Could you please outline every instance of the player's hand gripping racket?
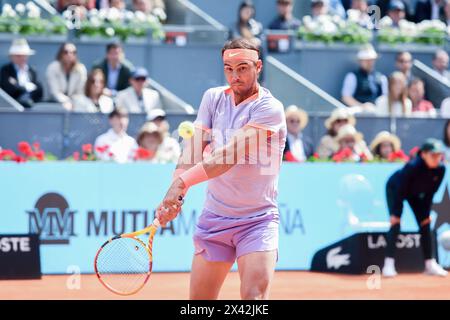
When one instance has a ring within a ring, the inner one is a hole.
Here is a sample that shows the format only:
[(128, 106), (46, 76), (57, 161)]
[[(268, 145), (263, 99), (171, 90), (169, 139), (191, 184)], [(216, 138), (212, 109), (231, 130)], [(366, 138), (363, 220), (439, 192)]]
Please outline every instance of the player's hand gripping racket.
[[(121, 234), (110, 239), (103, 244), (98, 251), (95, 257), (94, 264), (94, 268), (99, 281), (109, 290), (119, 295), (131, 295), (136, 293), (144, 287), (150, 276), (152, 269), (152, 255), (153, 239), (157, 230), (160, 226), (159, 219), (154, 219), (153, 223), (144, 229), (130, 233)], [(149, 233), (148, 241), (146, 245), (138, 236), (143, 235)], [(184, 201), (181, 196), (179, 201)]]

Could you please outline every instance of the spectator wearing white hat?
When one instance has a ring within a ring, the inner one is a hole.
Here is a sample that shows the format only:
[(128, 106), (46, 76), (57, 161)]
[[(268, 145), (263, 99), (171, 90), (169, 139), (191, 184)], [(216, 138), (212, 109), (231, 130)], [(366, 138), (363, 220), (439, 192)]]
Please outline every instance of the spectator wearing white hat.
[(306, 112), (302, 109), (294, 105), (292, 105), (285, 109), (285, 114), (287, 126), (287, 136), (286, 143), (284, 151), (284, 155), (290, 153), (291, 157), (289, 159), (285, 156), (285, 161), (305, 162), (308, 158), (312, 156), (314, 152), (314, 148), (312, 140), (301, 131), (307, 126), (309, 118)]
[(388, 93), (388, 84), (386, 76), (375, 70), (375, 63), (378, 55), (372, 45), (367, 45), (359, 51), (357, 57), (359, 62), (359, 66), (358, 70), (348, 73), (345, 77), (342, 89), (342, 100), (348, 107), (361, 107), (362, 110), (367, 111), (374, 111), (374, 104), (377, 98)]
[(148, 113), (147, 120), (151, 123), (155, 124), (158, 128), (158, 130), (162, 133), (163, 139), (160, 149), (163, 151), (163, 154), (176, 154), (181, 155), (181, 150), (179, 142), (171, 136), (169, 131), (170, 127), (169, 123), (166, 119), (166, 114), (164, 110), (158, 108), (154, 108)]
[(30, 48), (26, 39), (15, 39), (12, 44), (9, 50), (9, 55), (11, 62), (3, 65), (0, 71), (0, 87), (9, 95), (20, 103), (26, 108), (31, 108), (35, 102), (41, 101), (43, 94), (42, 86), (38, 80), (36, 71), (27, 63), (30, 56), (35, 54), (35, 51)]
[(346, 124), (340, 128), (335, 138), (335, 141), (338, 146), (337, 154), (345, 150), (350, 150), (351, 154), (345, 156), (346, 160), (351, 160), (357, 162), (365, 160), (372, 160), (373, 156), (368, 148), (366, 143), (362, 134), (356, 130), (354, 126), (350, 124)]
[(156, 90), (148, 88), (148, 71), (144, 68), (138, 68), (133, 71), (130, 80), (130, 85), (128, 88), (118, 92), (116, 99), (116, 105), (127, 109), (129, 113), (144, 113), (148, 114), (152, 109), (161, 108), (161, 102), (159, 94)]
[(176, 140), (166, 135), (164, 131), (153, 122), (146, 122), (141, 129), (138, 135), (137, 140), (139, 147), (147, 151), (148, 156), (143, 160), (149, 161), (153, 163), (176, 163), (179, 159), (181, 152), (180, 146)]
[(387, 131), (380, 131), (376, 136), (370, 145), (370, 149), (375, 158), (380, 160), (384, 160), (389, 161), (392, 154), (401, 150), (401, 141), (396, 135), (391, 133)]
[(338, 132), (341, 127), (347, 124), (356, 125), (356, 119), (347, 108), (336, 108), (331, 114), (325, 121), (324, 124), (327, 130), (327, 134), (322, 137), (318, 146), (317, 151), (319, 157), (325, 159), (329, 158), (337, 151), (339, 147), (336, 142), (335, 138)]

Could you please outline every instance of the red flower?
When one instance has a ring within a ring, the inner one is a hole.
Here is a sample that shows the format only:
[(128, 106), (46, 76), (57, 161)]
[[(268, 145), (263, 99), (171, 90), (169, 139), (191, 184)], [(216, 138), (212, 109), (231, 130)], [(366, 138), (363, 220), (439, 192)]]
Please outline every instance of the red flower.
[(287, 151), (284, 155), (284, 161), (291, 162), (299, 162), (293, 155), (291, 152), (292, 151)]
[(320, 157), (318, 153), (314, 153), (313, 156), (314, 159), (319, 159)]
[(38, 150), (35, 154), (36, 157), (39, 161), (43, 161), (45, 158), (45, 152), (41, 150)]
[(105, 146), (98, 146), (94, 149), (99, 153), (103, 153), (106, 152), (109, 148), (109, 146), (107, 145), (103, 145)]
[(113, 157), (115, 155), (111, 152), (109, 152), (108, 155), (109, 157)]
[(351, 158), (353, 154), (353, 150), (347, 147), (345, 148), (340, 150), (336, 153), (333, 155), (332, 160), (336, 162), (343, 162), (341, 161), (347, 160)]
[(80, 153), (78, 152), (74, 152), (73, 154), (73, 158), (75, 161), (79, 161), (80, 157)]
[(402, 151), (404, 150), (399, 150), (399, 151), (391, 153), (389, 156), (388, 161), (392, 162), (401, 161), (405, 162), (409, 161), (409, 157)]
[(137, 160), (139, 159), (143, 160), (152, 158), (154, 156), (154, 152), (146, 149), (144, 148), (139, 147), (136, 151), (135, 155), (135, 159)]
[(93, 149), (93, 148), (92, 144), (84, 144), (83, 146), (82, 144), (82, 149), (83, 153), (88, 154), (92, 153)]
[(15, 152), (11, 150), (7, 149), (3, 149), (5, 150), (0, 151), (0, 160), (14, 160), (16, 156)]
[(14, 159), (14, 161), (18, 163), (22, 163), (26, 162), (26, 158), (25, 158), (21, 156), (16, 156)]
[(40, 143), (39, 142), (35, 142), (34, 144), (33, 142), (33, 147), (36, 152), (40, 150)]
[(33, 157), (34, 155), (33, 151), (31, 147), (28, 142), (27, 142), (22, 141), (18, 143), (18, 150), (27, 157)]
[(363, 162), (367, 162), (368, 160), (368, 158), (366, 154), (364, 153), (362, 153), (358, 156), (360, 156), (360, 161)]
[(88, 159), (88, 155), (87, 154), (83, 154), (82, 156), (82, 160), (85, 161), (89, 160)]

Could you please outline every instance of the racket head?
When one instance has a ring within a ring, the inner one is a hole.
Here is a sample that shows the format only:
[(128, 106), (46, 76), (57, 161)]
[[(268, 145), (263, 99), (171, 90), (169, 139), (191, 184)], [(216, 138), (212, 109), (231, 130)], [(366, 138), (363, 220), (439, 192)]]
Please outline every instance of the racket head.
[[(152, 256), (151, 247), (147, 246), (144, 242), (135, 236), (131, 235), (121, 235), (112, 238), (105, 242), (98, 250), (94, 260), (94, 269), (99, 280), (106, 289), (116, 294), (125, 296), (134, 294), (141, 290), (148, 281), (152, 270)], [(151, 244), (152, 239), (149, 239), (149, 244)]]

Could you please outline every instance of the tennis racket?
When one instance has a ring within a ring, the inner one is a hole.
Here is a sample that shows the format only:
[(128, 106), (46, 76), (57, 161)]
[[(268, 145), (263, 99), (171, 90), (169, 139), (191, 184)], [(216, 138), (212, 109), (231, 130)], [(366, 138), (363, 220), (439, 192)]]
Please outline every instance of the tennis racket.
[[(160, 226), (158, 219), (154, 219), (152, 224), (141, 230), (116, 236), (105, 242), (98, 250), (94, 260), (94, 267), (97, 277), (104, 287), (116, 294), (125, 296), (134, 294), (141, 290), (148, 281), (151, 275), (153, 262), (152, 256), (153, 240), (157, 230)], [(137, 237), (147, 233), (149, 234), (147, 244)], [(181, 196), (179, 201), (184, 201)]]

